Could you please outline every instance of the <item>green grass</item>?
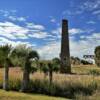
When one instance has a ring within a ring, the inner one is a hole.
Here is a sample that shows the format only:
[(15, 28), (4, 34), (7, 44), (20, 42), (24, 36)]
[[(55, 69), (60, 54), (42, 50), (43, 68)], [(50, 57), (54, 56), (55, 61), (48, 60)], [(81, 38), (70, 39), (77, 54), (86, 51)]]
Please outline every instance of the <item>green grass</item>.
[(42, 95), (32, 94), (28, 94), (16, 92), (8, 91), (10, 92), (3, 91), (5, 90), (0, 90), (0, 100), (67, 100), (67, 99), (55, 97), (48, 96)]
[(96, 91), (93, 95), (89, 96), (88, 96), (81, 94), (77, 94), (75, 100), (100, 100), (100, 91)]

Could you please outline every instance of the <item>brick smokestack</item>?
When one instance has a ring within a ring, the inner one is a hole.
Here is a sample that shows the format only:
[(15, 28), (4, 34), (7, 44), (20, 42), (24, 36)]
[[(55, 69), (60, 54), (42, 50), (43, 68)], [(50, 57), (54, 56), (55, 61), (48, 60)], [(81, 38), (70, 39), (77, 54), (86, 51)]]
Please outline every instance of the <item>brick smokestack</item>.
[(69, 38), (68, 27), (68, 21), (64, 19), (62, 21), (62, 32), (61, 45), (61, 52), (60, 56), (61, 64), (61, 71), (60, 69), (61, 73), (71, 73), (71, 69), (70, 56), (69, 42)]

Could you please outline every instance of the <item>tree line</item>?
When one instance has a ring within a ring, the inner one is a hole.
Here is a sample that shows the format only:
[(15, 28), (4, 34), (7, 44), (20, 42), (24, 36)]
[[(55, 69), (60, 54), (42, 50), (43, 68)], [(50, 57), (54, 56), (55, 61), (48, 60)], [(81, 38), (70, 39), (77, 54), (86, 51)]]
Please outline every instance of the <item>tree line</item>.
[[(52, 84), (53, 76), (53, 72), (58, 72), (60, 69), (60, 60), (59, 58), (55, 58), (51, 60), (45, 61), (38, 60), (40, 59), (38, 52), (34, 50), (30, 47), (29, 47), (26, 45), (17, 45), (16, 47), (12, 47), (12, 46), (7, 44), (5, 45), (0, 46), (0, 66), (3, 66), (4, 67), (4, 71), (3, 88), (5, 90), (9, 90), (9, 67), (13, 66), (17, 67), (15, 66), (21, 67), (23, 71), (23, 75), (22, 82), (20, 90), (21, 91), (23, 92), (28, 90), (30, 81), (30, 73), (33, 73), (37, 71), (38, 70), (42, 71), (44, 74), (45, 79), (48, 73), (49, 77), (49, 81), (51, 85)], [(100, 67), (100, 46), (99, 46), (95, 48), (95, 61), (98, 67), (99, 65)], [(74, 58), (79, 61), (81, 60), (78, 58)], [(83, 62), (84, 64), (84, 61)]]
[(95, 49), (95, 63), (98, 64), (96, 65), (100, 67), (100, 46), (97, 46)]
[[(23, 72), (23, 77), (20, 91), (22, 91), (23, 92), (28, 90), (30, 81), (30, 73), (33, 73), (39, 69), (39, 70), (44, 72), (44, 76), (46, 76), (48, 73), (49, 75), (50, 84), (52, 84), (53, 71), (57, 71), (56, 72), (59, 70), (60, 60), (57, 58), (55, 58), (49, 61), (39, 61), (39, 57), (40, 59), (38, 52), (34, 50), (30, 47), (29, 47), (26, 45), (19, 45), (15, 47), (11, 47), (13, 46), (7, 44), (7, 45), (0, 46), (0, 66), (3, 66), (4, 68), (4, 74), (3, 89), (5, 90), (9, 90), (9, 67), (13, 66), (17, 66), (22, 68)], [(37, 65), (35, 66), (34, 67), (34, 62)]]

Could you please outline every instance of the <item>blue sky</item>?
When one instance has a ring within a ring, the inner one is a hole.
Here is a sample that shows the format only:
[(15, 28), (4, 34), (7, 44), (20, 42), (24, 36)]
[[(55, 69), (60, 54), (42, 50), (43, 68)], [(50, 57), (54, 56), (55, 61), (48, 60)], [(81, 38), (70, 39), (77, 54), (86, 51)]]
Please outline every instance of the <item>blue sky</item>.
[(100, 21), (100, 0), (8, 0), (0, 0), (0, 45), (2, 45), (8, 43), (13, 45), (14, 46), (19, 44), (23, 44), (23, 43), (33, 47), (33, 49), (37, 50), (39, 53), (42, 59), (50, 59), (54, 57), (58, 57), (60, 52), (61, 29), (61, 23), (62, 19), (67, 19), (69, 22), (70, 45), (70, 47), (71, 56), (76, 56), (81, 57), (85, 54), (93, 54), (94, 52), (94, 48), (98, 45), (100, 45), (100, 25), (99, 27)]

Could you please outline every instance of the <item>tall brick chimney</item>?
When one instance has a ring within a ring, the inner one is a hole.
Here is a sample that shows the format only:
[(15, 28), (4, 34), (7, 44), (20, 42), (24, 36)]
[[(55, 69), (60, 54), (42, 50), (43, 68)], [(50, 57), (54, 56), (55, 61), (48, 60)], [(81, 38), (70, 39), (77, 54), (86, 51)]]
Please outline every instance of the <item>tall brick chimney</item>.
[(69, 43), (69, 39), (68, 26), (68, 21), (64, 19), (62, 21), (62, 32), (61, 45), (61, 52), (60, 56), (61, 64), (61, 70), (60, 68), (61, 73), (71, 73), (71, 69), (70, 56)]

